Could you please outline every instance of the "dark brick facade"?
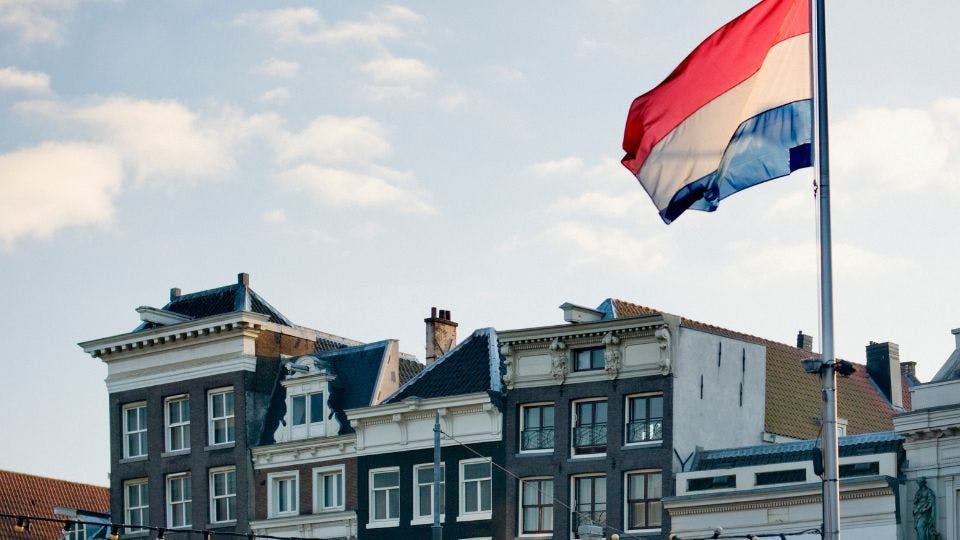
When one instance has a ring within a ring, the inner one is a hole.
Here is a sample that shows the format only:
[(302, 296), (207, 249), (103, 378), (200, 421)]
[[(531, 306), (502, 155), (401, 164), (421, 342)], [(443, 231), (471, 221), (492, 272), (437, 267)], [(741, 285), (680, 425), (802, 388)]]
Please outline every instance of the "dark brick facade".
[(256, 470), (254, 474), (255, 520), (268, 519), (268, 475), (275, 473), (297, 472), (299, 476), (299, 515), (313, 514), (313, 468), (344, 466), (343, 494), (345, 510), (349, 511), (357, 508), (357, 458), (350, 459), (321, 461), (284, 467)]
[[(655, 376), (514, 389), (507, 392), (504, 412), (505, 467), (519, 477), (553, 477), (554, 484), (554, 539), (571, 538), (570, 510), (566, 506), (572, 499), (571, 478), (576, 475), (596, 473), (606, 475), (607, 525), (624, 530), (624, 474), (629, 471), (645, 469), (658, 469), (662, 471), (663, 497), (673, 495), (672, 456), (672, 378), (663, 376)], [(608, 431), (606, 453), (601, 457), (571, 457), (571, 410), (576, 399), (606, 397), (608, 405), (607, 421)], [(657, 445), (624, 446), (626, 400), (628, 396), (646, 392), (663, 392), (663, 442)], [(544, 454), (520, 453), (520, 409), (522, 404), (553, 401), (555, 408), (555, 435), (553, 452)], [(506, 486), (506, 501), (504, 519), (507, 539), (519, 536), (519, 481), (509, 477)], [(663, 511), (662, 537), (670, 530), (668, 514)], [(607, 529), (606, 537), (616, 531)]]
[[(357, 497), (358, 537), (365, 540), (430, 540), (432, 524), (410, 525), (413, 515), (414, 466), (433, 462), (433, 448), (420, 450), (358, 457)], [(503, 472), (493, 464), (491, 482), (492, 520), (466, 521), (458, 522), (459, 498), (460, 461), (479, 457), (463, 446), (443, 446), (440, 456), (445, 468), (445, 520), (443, 524), (443, 537), (450, 539), (489, 537), (496, 539), (505, 538), (506, 533), (501, 510), (506, 506), (505, 491), (507, 481)], [(366, 528), (370, 513), (369, 470), (387, 467), (400, 467), (399, 499), (400, 503), (400, 518), (398, 527), (377, 528), (371, 529)], [(471, 444), (471, 448), (485, 457), (489, 456), (495, 464), (503, 464), (503, 446), (498, 442)]]

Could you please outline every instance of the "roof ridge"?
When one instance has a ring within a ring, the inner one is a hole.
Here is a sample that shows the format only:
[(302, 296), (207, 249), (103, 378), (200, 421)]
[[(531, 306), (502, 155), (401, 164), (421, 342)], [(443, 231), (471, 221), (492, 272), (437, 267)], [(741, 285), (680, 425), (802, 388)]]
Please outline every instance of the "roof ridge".
[(0, 469), (0, 475), (5, 473), (24, 477), (28, 477), (60, 483), (68, 483), (82, 486), (86, 486), (109, 490), (109, 486), (105, 486), (72, 480), (62, 479), (48, 476), (44, 476), (31, 473), (26, 473), (17, 471), (13, 471), (5, 469)]

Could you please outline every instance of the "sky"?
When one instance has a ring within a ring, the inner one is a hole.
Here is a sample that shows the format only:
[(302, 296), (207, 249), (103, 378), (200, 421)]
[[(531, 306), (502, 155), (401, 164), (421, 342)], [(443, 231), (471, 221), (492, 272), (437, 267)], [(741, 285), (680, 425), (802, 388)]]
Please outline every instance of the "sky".
[[(101, 0), (0, 0), (0, 335), (4, 353), (0, 383), (0, 468), (106, 485), (109, 459), (106, 367), (76, 347), (82, 341), (128, 332), (138, 325), (137, 306), (163, 307), (172, 286), (188, 292), (234, 283), (238, 272), (250, 272), (252, 287), (295, 323), (363, 341), (398, 338), (402, 350), (423, 357), (424, 322), (431, 305), (450, 310), (462, 337), (483, 326), (504, 329), (561, 323), (564, 301), (594, 307), (610, 296), (789, 344), (802, 329), (819, 344), (816, 227), (810, 168), (725, 199), (715, 213), (688, 212), (666, 227), (638, 183), (619, 163), (624, 121), (631, 100), (660, 82), (703, 38), (753, 4), (750, 0), (691, 0), (475, 2), (144, 2)], [(827, 13), (837, 355), (861, 363), (868, 341), (893, 341), (926, 381), (955, 348), (951, 329), (959, 326), (960, 71), (951, 67), (960, 50), (954, 31), (960, 5), (952, 0), (831, 2)]]

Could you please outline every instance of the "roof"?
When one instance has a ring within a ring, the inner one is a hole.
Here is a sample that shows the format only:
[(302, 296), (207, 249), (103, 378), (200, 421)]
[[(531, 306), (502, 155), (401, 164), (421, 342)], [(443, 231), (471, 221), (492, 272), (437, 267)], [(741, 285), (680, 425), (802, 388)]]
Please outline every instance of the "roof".
[[(293, 323), (274, 308), (268, 302), (255, 292), (245, 282), (239, 282), (231, 285), (185, 294), (173, 298), (161, 309), (174, 313), (196, 319), (240, 311), (245, 311), (257, 313), (267, 316), (271, 322), (293, 327)], [(138, 332), (159, 327), (158, 323), (144, 322), (133, 331)]]
[[(819, 355), (790, 345), (681, 317), (681, 327), (687, 328), (765, 346), (767, 351), (766, 364), (765, 428), (767, 432), (798, 439), (812, 439), (818, 437), (821, 412), (821, 384), (819, 379), (806, 373), (802, 368), (801, 361)], [(893, 415), (897, 412), (871, 380), (864, 364), (852, 363), (857, 371), (848, 377), (838, 377), (837, 388), (838, 416), (848, 421), (847, 432), (853, 434), (888, 431), (893, 429)], [(597, 308), (611, 318), (623, 318), (664, 313), (652, 308), (612, 298), (605, 301)], [(910, 395), (908, 382), (901, 376), (904, 409), (910, 410)]]
[(500, 392), (501, 388), (502, 364), (498, 349), (496, 332), (491, 328), (478, 330), (446, 354), (424, 368), (415, 376), (384, 401), (384, 403), (394, 403), (410, 397), (416, 397), (425, 399), (482, 392)]
[[(55, 506), (84, 510), (92, 513), (109, 514), (109, 489), (104, 487), (8, 471), (0, 470), (0, 513), (61, 519), (68, 519), (54, 514), (53, 510)], [(13, 530), (15, 523), (12, 519), (0, 519), (0, 538), (9, 539), (57, 539), (61, 537), (62, 527), (61, 523), (34, 521), (30, 523), (29, 532), (17, 533)]]
[[(698, 451), (694, 459), (692, 470), (698, 471), (792, 462), (809, 461), (818, 441), (814, 440), (804, 440), (795, 442), (772, 444), (726, 449)], [(892, 431), (885, 431), (838, 438), (839, 454), (842, 457), (856, 456), (899, 451), (904, 438)]]
[(329, 363), (336, 375), (330, 397), (331, 407), (341, 410), (370, 406), (377, 383), (382, 363), (391, 341), (386, 340), (364, 345), (348, 347), (327, 351), (318, 352), (314, 356)]
[(399, 358), (399, 382), (401, 386), (413, 378), (423, 370), (425, 365), (415, 360), (402, 357)]

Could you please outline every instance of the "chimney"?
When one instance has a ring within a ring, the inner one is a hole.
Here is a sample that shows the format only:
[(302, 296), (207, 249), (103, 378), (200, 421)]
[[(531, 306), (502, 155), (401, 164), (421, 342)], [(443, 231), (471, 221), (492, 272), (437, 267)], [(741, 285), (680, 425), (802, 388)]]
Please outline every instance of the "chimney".
[(916, 381), (916, 375), (915, 370), (916, 366), (916, 362), (912, 361), (902, 362), (900, 364), (901, 371), (901, 375), (909, 381)]
[(432, 307), (430, 317), (424, 319), (426, 326), (426, 336), (425, 359), (427, 366), (451, 350), (456, 345), (457, 339), (457, 333), (456, 328), (459, 325), (451, 320), (451, 315), (449, 310), (439, 310), (435, 307)]
[(170, 302), (172, 302), (179, 298), (181, 295), (181, 289), (176, 287), (170, 289)]
[(960, 349), (960, 328), (955, 328), (951, 330), (951, 332), (955, 337), (955, 347), (956, 349)]
[(796, 347), (805, 351), (812, 352), (813, 350), (813, 336), (805, 334), (801, 329), (798, 333), (796, 340)]
[(899, 359), (899, 346), (895, 343), (890, 342), (878, 343), (871, 341), (866, 347), (867, 371), (870, 377), (891, 404), (896, 407), (903, 407), (903, 402), (901, 379), (901, 369)]
[(247, 273), (239, 273), (238, 276), (238, 284), (244, 287), (249, 287), (250, 279), (249, 274)]

